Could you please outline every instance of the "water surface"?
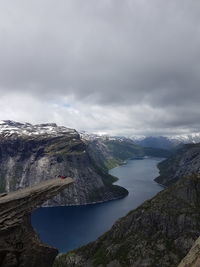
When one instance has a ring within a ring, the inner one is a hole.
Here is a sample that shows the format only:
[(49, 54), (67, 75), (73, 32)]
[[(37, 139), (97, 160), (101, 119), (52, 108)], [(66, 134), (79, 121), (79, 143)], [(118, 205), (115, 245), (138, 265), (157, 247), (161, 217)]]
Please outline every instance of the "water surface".
[(120, 166), (111, 170), (110, 174), (116, 176), (120, 179), (116, 184), (123, 186), (129, 191), (129, 195), (122, 199), (99, 204), (83, 206), (63, 207), (41, 208), (32, 213), (32, 224), (44, 242), (59, 249), (60, 252), (66, 252), (94, 240), (106, 231), (110, 229), (113, 223), (119, 218), (127, 214), (131, 210), (137, 207), (146, 200), (154, 196), (158, 192), (163, 188), (153, 181), (154, 178), (158, 176), (158, 170), (156, 166), (162, 159), (154, 158), (149, 158), (141, 160), (129, 160), (126, 165)]

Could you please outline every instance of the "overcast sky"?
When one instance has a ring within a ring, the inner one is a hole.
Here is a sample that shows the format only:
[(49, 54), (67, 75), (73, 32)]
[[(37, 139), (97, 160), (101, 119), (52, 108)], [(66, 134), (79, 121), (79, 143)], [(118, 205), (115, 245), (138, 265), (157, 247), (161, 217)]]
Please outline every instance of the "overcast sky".
[(7, 119), (35, 123), (52, 122), (74, 128), (93, 132), (108, 133), (114, 135), (151, 135), (187, 133), (200, 131), (200, 0), (70, 0), (0, 0), (0, 120)]

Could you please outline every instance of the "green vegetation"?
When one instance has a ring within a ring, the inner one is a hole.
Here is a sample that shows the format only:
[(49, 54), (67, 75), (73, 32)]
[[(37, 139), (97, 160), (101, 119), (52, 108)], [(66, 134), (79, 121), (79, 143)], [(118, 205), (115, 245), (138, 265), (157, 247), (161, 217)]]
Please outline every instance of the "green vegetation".
[(163, 149), (152, 148), (146, 147), (142, 147), (133, 143), (133, 142), (129, 140), (125, 141), (122, 142), (117, 140), (112, 140), (114, 141), (106, 141), (105, 143), (108, 147), (113, 158), (104, 163), (107, 168), (110, 169), (115, 167), (121, 164), (126, 160), (128, 159), (132, 159), (136, 157), (152, 156), (153, 157), (168, 157), (172, 154), (170, 151)]
[(112, 155), (115, 159), (123, 161), (133, 157), (136, 156), (144, 156), (144, 153), (143, 148), (135, 144), (131, 141), (127, 140), (128, 141), (122, 141), (114, 140), (112, 141), (105, 141), (105, 143), (108, 147)]
[[(91, 156), (89, 156), (91, 163), (96, 173), (100, 175), (103, 182), (105, 186), (105, 189), (104, 187), (97, 189), (90, 193), (89, 198), (89, 199), (91, 202), (99, 200), (101, 200), (106, 191), (110, 191), (113, 195), (113, 197), (122, 196), (126, 196), (128, 193), (128, 191), (124, 188), (120, 186), (116, 185), (114, 185), (112, 184), (118, 180), (118, 178), (109, 174), (108, 171), (109, 169), (104, 167), (100, 167), (94, 160)], [(121, 161), (113, 159), (113, 162), (111, 159), (112, 164), (115, 164), (115, 166), (118, 166)]]
[(166, 158), (167, 156), (167, 158), (172, 155), (172, 152), (168, 150), (155, 148), (146, 147), (142, 148), (144, 149), (144, 154), (147, 156), (157, 157), (161, 157), (162, 159), (162, 157)]
[(50, 155), (62, 155), (60, 156), (75, 154), (77, 155), (82, 154), (85, 148), (85, 146), (81, 140), (77, 139), (63, 138), (58, 139), (60, 140), (54, 140), (54, 142), (49, 145), (45, 147), (45, 153), (49, 154)]
[(6, 184), (4, 176), (1, 174), (0, 181), (0, 193), (6, 192), (5, 191)]
[(105, 265), (109, 263), (108, 257), (107, 259), (106, 255), (106, 250), (103, 248), (101, 248), (94, 254), (93, 259), (93, 263), (94, 267), (96, 267), (102, 264), (103, 266), (107, 266)]
[(104, 160), (104, 165), (105, 169), (109, 170), (118, 166), (124, 163), (123, 162), (123, 161), (119, 159), (117, 159), (111, 158), (113, 159), (109, 159), (105, 161)]

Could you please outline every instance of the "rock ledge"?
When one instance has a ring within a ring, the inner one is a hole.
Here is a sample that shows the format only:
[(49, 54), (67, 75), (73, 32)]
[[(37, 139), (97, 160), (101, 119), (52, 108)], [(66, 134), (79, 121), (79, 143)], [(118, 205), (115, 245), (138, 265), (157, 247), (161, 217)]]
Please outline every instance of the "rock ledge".
[(42, 243), (37, 235), (34, 231), (31, 225), (30, 215), (32, 211), (41, 205), (46, 200), (53, 197), (71, 184), (74, 180), (71, 178), (67, 178), (63, 180), (59, 179), (54, 179), (42, 182), (32, 187), (30, 187), (14, 192), (6, 194), (0, 196), (0, 267), (32, 267), (39, 266), (48, 267), (52, 266), (54, 260), (58, 252), (57, 249), (49, 247), (48, 245)]

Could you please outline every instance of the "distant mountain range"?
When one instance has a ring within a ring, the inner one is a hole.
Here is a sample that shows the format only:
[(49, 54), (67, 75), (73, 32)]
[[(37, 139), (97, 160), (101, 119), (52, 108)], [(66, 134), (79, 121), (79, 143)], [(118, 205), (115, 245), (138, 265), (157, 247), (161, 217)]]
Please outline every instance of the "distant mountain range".
[(143, 147), (149, 147), (153, 148), (166, 149), (168, 150), (173, 149), (183, 144), (191, 144), (189, 143), (195, 144), (200, 142), (200, 133), (184, 134), (180, 135), (166, 136), (132, 136), (128, 137), (120, 136), (116, 136), (100, 135), (89, 133), (85, 131), (82, 131), (78, 133), (80, 134), (82, 139), (87, 140), (113, 140), (124, 141), (131, 140), (136, 144), (137, 144)]
[[(132, 140), (134, 143), (139, 145), (143, 147), (149, 147), (154, 148), (165, 149), (169, 150), (177, 147), (182, 144), (187, 144), (191, 143), (195, 144), (200, 142), (200, 133), (184, 134), (180, 135), (168, 136), (132, 136), (128, 137), (120, 136), (116, 136), (100, 135), (91, 133), (84, 131), (79, 131), (78, 133), (83, 141), (92, 141), (97, 140), (108, 141), (112, 141), (116, 140), (120, 142), (128, 141)], [(76, 133), (77, 134), (76, 130), (62, 126), (58, 126), (54, 123), (33, 124), (27, 123), (16, 122), (11, 120), (4, 120), (0, 122), (0, 135), (6, 137), (10, 137), (14, 138), (16, 136), (42, 136), (46, 135), (54, 137), (67, 134), (72, 135)]]
[(195, 144), (200, 142), (200, 133), (195, 133), (191, 134), (180, 135), (168, 136), (159, 136), (155, 137), (155, 136), (146, 137), (138, 138), (134, 137), (130, 138), (135, 141), (134, 142), (144, 147), (149, 147), (167, 149), (172, 149), (182, 144), (187, 144), (191, 143)]

